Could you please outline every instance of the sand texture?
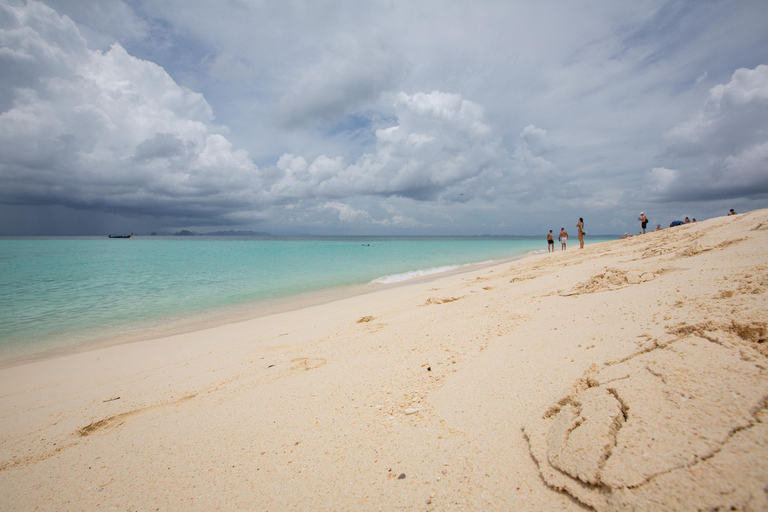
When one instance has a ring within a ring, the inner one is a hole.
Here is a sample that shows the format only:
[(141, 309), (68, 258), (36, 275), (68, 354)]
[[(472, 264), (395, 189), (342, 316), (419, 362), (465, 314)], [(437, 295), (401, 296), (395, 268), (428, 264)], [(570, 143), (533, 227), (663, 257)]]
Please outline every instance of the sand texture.
[(760, 210), (606, 243), (536, 255), (490, 267), (394, 287), (377, 287), (372, 293), (202, 331), (89, 351), (0, 370), (0, 510), (768, 510), (768, 211)]

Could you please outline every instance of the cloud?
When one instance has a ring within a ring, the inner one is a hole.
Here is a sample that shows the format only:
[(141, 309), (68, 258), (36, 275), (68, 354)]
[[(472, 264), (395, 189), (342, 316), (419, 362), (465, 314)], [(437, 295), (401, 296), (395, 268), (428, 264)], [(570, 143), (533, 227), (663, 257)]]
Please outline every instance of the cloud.
[(425, 224), (420, 223), (413, 218), (403, 215), (395, 215), (389, 219), (385, 219), (378, 221), (374, 223), (382, 226), (390, 226), (400, 228), (412, 228), (422, 226)]
[(46, 4), (56, 10), (60, 14), (78, 21), (78, 29), (92, 48), (106, 50), (112, 45), (116, 38), (123, 41), (139, 41), (149, 36), (150, 30), (149, 24), (135, 13), (132, 7), (122, 0), (79, 0), (75, 1), (63, 0), (45, 0)]
[(520, 140), (532, 154), (542, 154), (554, 149), (554, 144), (550, 141), (546, 130), (538, 128), (533, 125), (528, 125), (523, 130), (519, 136)]
[(430, 93), (398, 94), (394, 104), (397, 124), (376, 131), (376, 147), (374, 152), (364, 154), (352, 165), (345, 165), (344, 160), (321, 155), (309, 165), (304, 158), (285, 153), (280, 159), (277, 166), (282, 175), (271, 185), (270, 192), (279, 197), (303, 198), (313, 195), (332, 198), (363, 195), (390, 197), (398, 196), (424, 200), (440, 197), (452, 187), (472, 183), (465, 191), (468, 198), (480, 186), (477, 182), (504, 165), (505, 154), (498, 139), (483, 121), (483, 109), (478, 105), (455, 94), (434, 91)]
[(347, 204), (336, 202), (328, 202), (322, 205), (322, 208), (334, 210), (338, 212), (339, 219), (344, 222), (370, 221), (370, 215), (365, 210), (356, 210)]
[(399, 212), (390, 205), (382, 205), (383, 208), (391, 214), (390, 218), (377, 219), (372, 217), (370, 213), (366, 210), (356, 209), (348, 204), (335, 201), (331, 202), (327, 202), (320, 206), (320, 209), (332, 210), (337, 212), (339, 220), (345, 223), (373, 226), (378, 226), (402, 228), (412, 228), (424, 225), (412, 218)]
[(735, 71), (730, 82), (726, 84), (717, 85), (710, 90), (710, 100), (716, 107), (721, 108), (724, 102), (735, 108), (746, 106), (750, 104), (759, 104), (764, 105), (768, 104), (768, 65), (761, 65), (752, 70), (744, 68)]
[(656, 167), (650, 170), (650, 174), (651, 190), (656, 193), (662, 193), (668, 189), (678, 178), (679, 172), (673, 169), (669, 169), (664, 167)]
[(0, 4), (1, 16), (6, 20), (0, 32), (0, 65), (11, 74), (4, 73), (0, 101), (6, 107), (0, 114), (0, 176), (3, 182), (0, 200), (12, 204), (65, 205), (75, 208), (138, 215), (172, 216), (179, 219), (204, 219), (212, 224), (225, 223), (256, 207), (265, 199), (260, 193), (260, 173), (245, 151), (235, 149), (224, 135), (224, 129), (214, 125), (212, 109), (201, 95), (180, 86), (159, 66), (130, 56), (118, 43), (105, 52), (90, 50), (72, 21), (36, 1), (18, 5)]
[(544, 190), (555, 197), (562, 197), (568, 194), (563, 185), (566, 178), (550, 155), (557, 147), (549, 137), (547, 130), (528, 124), (517, 137), (512, 157), (513, 179), (506, 186), (505, 195), (524, 201), (529, 201), (539, 199)]
[[(0, 203), (13, 204), (28, 217), (43, 214), (63, 219), (62, 208), (77, 210), (69, 225), (79, 226), (82, 218), (126, 218), (151, 229), (238, 223), (244, 228), (278, 232), (366, 228), (390, 233), (412, 226), (426, 232), (528, 232), (572, 214), (588, 217), (593, 231), (615, 225), (623, 210), (647, 210), (649, 200), (671, 210), (680, 202), (721, 196), (741, 212), (759, 203), (766, 137), (764, 53), (768, 38), (762, 26), (768, 3), (657, 2), (572, 4), (553, 11), (542, 4), (495, 3), (482, 8), (443, 2), (257, 2), (230, 0), (225, 8), (204, 0), (45, 0), (58, 14), (38, 1), (0, 0), (0, 184)], [(329, 202), (370, 214), (367, 221), (344, 222)], [(722, 211), (722, 206), (699, 202), (697, 219)], [(12, 221), (20, 216), (0, 215), (0, 231)]]
[(249, 65), (231, 54), (224, 53), (205, 60), (209, 67), (209, 72), (212, 77), (218, 80), (235, 82), (240, 83), (250, 83), (254, 76), (252, 69)]
[(325, 54), (316, 62), (303, 69), (289, 90), (279, 99), (278, 116), (283, 125), (289, 127), (309, 126), (318, 123), (334, 123), (361, 107), (376, 101), (382, 92), (389, 90), (397, 85), (406, 68), (404, 60), (382, 41), (357, 37), (347, 34), (339, 34), (331, 41)]
[[(284, 153), (274, 166), (259, 170), (245, 151), (236, 149), (226, 136), (226, 128), (215, 125), (212, 109), (203, 96), (177, 84), (160, 66), (131, 56), (117, 43), (105, 52), (89, 49), (73, 22), (33, 0), (24, 6), (2, 5), (9, 23), (2, 30), (4, 67), (24, 71), (7, 80), (1, 92), (7, 107), (0, 115), (0, 174), (4, 181), (0, 202), (23, 205), (61, 205), (82, 210), (163, 217), (179, 224), (223, 224), (261, 218), (258, 212), (277, 206), (309, 201), (337, 211), (341, 222), (365, 222), (382, 226), (412, 227), (420, 224), (414, 217), (397, 212), (375, 220), (364, 210), (351, 208), (343, 198), (373, 196), (466, 201), (483, 192), (510, 161), (499, 140), (484, 120), (484, 108), (460, 95), (438, 91), (396, 94), (393, 105), (395, 124), (375, 131), (376, 147), (349, 164), (340, 156), (319, 155), (310, 162), (301, 155)], [(378, 76), (382, 61), (387, 75), (394, 60), (384, 50), (366, 61), (372, 64), (356, 78)], [(350, 69), (370, 55), (347, 40), (344, 69)], [(545, 145), (546, 133), (531, 126), (526, 136), (531, 144)], [(361, 88), (360, 101), (366, 101), (381, 92), (378, 86)], [(334, 87), (327, 83), (319, 85), (315, 92)], [(349, 92), (343, 87), (337, 102)]]
[(711, 199), (753, 198), (768, 195), (768, 121), (768, 65), (760, 65), (753, 69), (742, 68), (735, 71), (729, 82), (712, 87), (702, 108), (695, 116), (676, 126), (666, 134), (669, 146), (664, 158), (675, 165), (655, 168), (650, 171), (650, 189), (660, 201), (691, 201)]

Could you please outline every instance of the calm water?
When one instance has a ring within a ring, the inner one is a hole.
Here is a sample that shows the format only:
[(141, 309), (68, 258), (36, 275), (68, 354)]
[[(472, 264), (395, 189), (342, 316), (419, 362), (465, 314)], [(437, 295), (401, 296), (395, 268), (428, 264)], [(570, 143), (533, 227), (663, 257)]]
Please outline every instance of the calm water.
[(124, 240), (111, 240), (105, 237), (57, 238), (38, 239), (0, 239), (0, 360), (52, 349), (113, 339), (152, 337), (170, 325), (181, 326), (195, 318), (223, 318), (235, 311), (299, 294), (355, 285), (376, 286), (473, 264), (517, 256), (547, 247), (540, 237), (426, 237), (272, 238), (186, 237), (136, 237)]

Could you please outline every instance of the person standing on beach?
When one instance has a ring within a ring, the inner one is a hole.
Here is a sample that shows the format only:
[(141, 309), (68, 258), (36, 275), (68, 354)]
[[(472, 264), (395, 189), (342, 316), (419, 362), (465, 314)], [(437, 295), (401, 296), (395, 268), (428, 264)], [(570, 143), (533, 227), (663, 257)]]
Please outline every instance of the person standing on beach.
[(578, 231), (577, 234), (579, 241), (580, 245), (580, 249), (583, 249), (584, 245), (584, 233), (585, 235), (584, 227), (584, 223), (583, 218), (579, 218), (579, 222), (577, 223), (577, 227)]
[(554, 252), (553, 230), (550, 230), (547, 236), (548, 246), (548, 252)]
[(566, 244), (568, 235), (567, 231), (563, 228), (562, 227), (559, 235), (559, 239), (561, 242), (561, 250), (566, 250)]
[(640, 217), (639, 215), (638, 220), (641, 222), (642, 232), (644, 234), (646, 233), (646, 229), (648, 221), (648, 219), (644, 213), (645, 212), (641, 212)]

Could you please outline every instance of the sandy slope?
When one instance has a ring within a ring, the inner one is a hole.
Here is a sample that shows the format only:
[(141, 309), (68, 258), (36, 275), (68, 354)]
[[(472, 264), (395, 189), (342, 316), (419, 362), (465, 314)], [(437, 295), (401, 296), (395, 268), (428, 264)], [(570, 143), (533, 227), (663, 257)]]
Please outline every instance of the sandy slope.
[(768, 211), (762, 210), (609, 243), (536, 256), (482, 270), (385, 290), (336, 302), (162, 340), (128, 344), (0, 370), (0, 510), (171, 510), (377, 510), (670, 509), (729, 508), (763, 510), (768, 509), (768, 300)]

